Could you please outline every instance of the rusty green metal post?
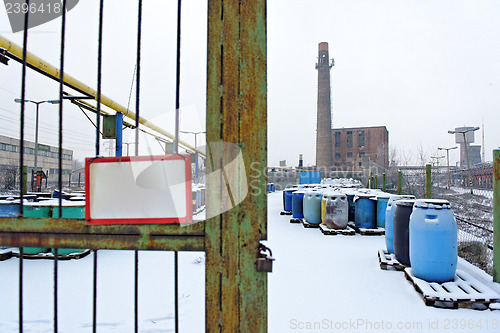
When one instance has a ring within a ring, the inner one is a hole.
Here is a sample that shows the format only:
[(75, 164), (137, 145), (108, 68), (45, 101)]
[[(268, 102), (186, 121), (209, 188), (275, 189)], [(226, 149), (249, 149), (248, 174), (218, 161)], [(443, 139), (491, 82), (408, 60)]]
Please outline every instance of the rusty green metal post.
[(22, 185), (22, 192), (23, 194), (27, 194), (27, 188), (28, 172), (28, 168), (29, 167), (25, 166), (23, 168), (22, 182), (21, 187)]
[(494, 150), (493, 153), (493, 207), (494, 215), (493, 256), (493, 281), (500, 282), (500, 150)]
[(377, 189), (378, 187), (378, 175), (375, 175), (374, 178), (374, 188)]
[(386, 175), (384, 172), (382, 176), (384, 178), (382, 178), (383, 180), (382, 185), (382, 189), (385, 193), (386, 189)]
[(426, 166), (426, 189), (425, 194), (427, 199), (430, 199), (432, 196), (432, 187), (431, 166), (432, 165), (428, 164)]
[(400, 195), (402, 194), (402, 171), (400, 170), (398, 170), (398, 181), (397, 194)]
[[(267, 65), (266, 42), (266, 1), (210, 0), (208, 6), (207, 89), (207, 132), (208, 160), (207, 175), (215, 172), (221, 176), (207, 178), (207, 220), (205, 224), (206, 278), (206, 332), (267, 332), (267, 273), (257, 272), (258, 242), (267, 238), (267, 207), (266, 184), (267, 152)], [(232, 145), (239, 147), (243, 163), (231, 164), (231, 171), (225, 168), (236, 159), (230, 149), (214, 149), (218, 145)]]

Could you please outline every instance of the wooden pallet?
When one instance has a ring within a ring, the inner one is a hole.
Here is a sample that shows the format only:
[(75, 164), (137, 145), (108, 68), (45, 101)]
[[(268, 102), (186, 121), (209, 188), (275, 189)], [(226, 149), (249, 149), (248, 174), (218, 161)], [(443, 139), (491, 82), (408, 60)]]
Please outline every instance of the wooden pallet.
[(355, 235), (355, 230), (349, 227), (349, 226), (345, 229), (331, 229), (326, 226), (327, 225), (321, 224), (320, 223), (319, 227), (321, 231), (324, 235)]
[(312, 224), (308, 222), (304, 219), (301, 220), (303, 221), (301, 221), (305, 229), (306, 228), (319, 228), (319, 225), (321, 224)]
[(453, 309), (464, 308), (480, 310), (485, 310), (493, 303), (500, 301), (500, 295), (470, 275), (463, 271), (457, 270), (454, 280), (449, 282), (439, 283), (425, 281), (414, 276), (412, 269), (409, 267), (404, 270), (406, 279), (414, 286), (415, 290), (421, 294), (425, 305), (443, 308), (449, 308)]
[(348, 226), (355, 230), (358, 233), (362, 235), (372, 236), (385, 235), (385, 229), (383, 228), (369, 228), (357, 227), (354, 222), (349, 222)]
[(281, 210), (280, 215), (292, 215), (292, 212), (282, 211)]
[(290, 223), (302, 223), (302, 220), (304, 219), (300, 219), (292, 218), (290, 219)]
[(386, 270), (390, 270), (403, 271), (407, 266), (403, 264), (398, 261), (394, 254), (389, 253), (388, 251), (384, 249), (380, 249), (378, 252), (378, 256), (380, 267), (381, 269)]

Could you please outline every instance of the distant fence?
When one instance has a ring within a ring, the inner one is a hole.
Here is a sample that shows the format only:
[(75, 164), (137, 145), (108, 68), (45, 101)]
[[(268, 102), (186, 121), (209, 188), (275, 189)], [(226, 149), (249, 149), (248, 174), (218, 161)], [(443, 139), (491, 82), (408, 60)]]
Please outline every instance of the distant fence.
[[(448, 173), (447, 168), (431, 168), (431, 198), (448, 200), (452, 206), (458, 226), (458, 255), (493, 276), (493, 167), (482, 166), (471, 169), (471, 182), (469, 182), (469, 172), (465, 169), (452, 170)], [(414, 195), (418, 198), (424, 198), (426, 194), (426, 166), (419, 168), (413, 168), (401, 171), (401, 193)], [(387, 191), (397, 193), (397, 186), (387, 186)], [(391, 177), (391, 184), (394, 184), (393, 177)], [(382, 188), (380, 181), (377, 187)]]

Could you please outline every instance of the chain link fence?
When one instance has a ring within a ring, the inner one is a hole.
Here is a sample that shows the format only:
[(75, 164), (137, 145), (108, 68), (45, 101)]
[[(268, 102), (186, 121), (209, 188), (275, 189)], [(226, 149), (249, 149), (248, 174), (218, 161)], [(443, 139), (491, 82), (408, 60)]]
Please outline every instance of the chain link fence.
[[(492, 164), (483, 164), (476, 167), (471, 168), (470, 172), (466, 169), (456, 169), (449, 171), (445, 168), (432, 167), (431, 175), (432, 183), (431, 194), (432, 198), (448, 200), (452, 206), (458, 226), (458, 252), (459, 256), (491, 275), (493, 274), (493, 193), (492, 182), (493, 168)], [(417, 168), (410, 168), (402, 171), (402, 194), (413, 194), (418, 198), (424, 198), (426, 189), (426, 167)], [(389, 190), (394, 193), (394, 186)]]

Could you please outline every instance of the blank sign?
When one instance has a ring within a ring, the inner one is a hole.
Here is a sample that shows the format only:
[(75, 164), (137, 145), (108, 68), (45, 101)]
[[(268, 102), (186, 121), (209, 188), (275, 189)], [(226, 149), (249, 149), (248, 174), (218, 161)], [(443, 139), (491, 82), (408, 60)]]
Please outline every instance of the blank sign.
[(86, 158), (86, 219), (89, 224), (136, 224), (169, 223), (188, 223), (192, 220), (191, 193), (191, 172), (189, 155), (164, 155), (160, 156)]

